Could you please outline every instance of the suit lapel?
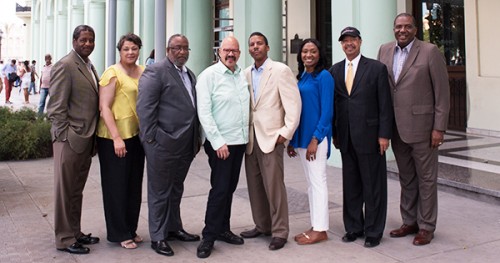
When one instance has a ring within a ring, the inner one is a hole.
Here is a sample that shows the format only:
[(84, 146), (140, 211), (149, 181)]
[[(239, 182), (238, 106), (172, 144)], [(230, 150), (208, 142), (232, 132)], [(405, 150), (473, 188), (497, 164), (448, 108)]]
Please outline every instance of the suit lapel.
[(358, 84), (360, 83), (363, 76), (366, 70), (366, 61), (362, 55), (356, 70), (355, 76), (353, 82), (353, 86), (351, 92), (351, 96), (355, 93), (358, 88)]
[(404, 64), (398, 79), (396, 82), (397, 83), (401, 80), (408, 71), (411, 66), (414, 62), (420, 49), (420, 42), (419, 40), (415, 38), (415, 40), (406, 60)]
[[(182, 91), (185, 95), (185, 98), (190, 102), (188, 103), (194, 107), (194, 106), (191, 100), (191, 97), (186, 88), (184, 82), (183, 82), (179, 73), (179, 70), (172, 64), (168, 58), (165, 58), (167, 65), (167, 69), (169, 73), (175, 81), (176, 82), (178, 87), (180, 87)], [(193, 92), (193, 99), (195, 98)], [(193, 81), (190, 82), (193, 84)]]
[(394, 60), (395, 46), (397, 43), (398, 42), (394, 42), (394, 45), (391, 46), (389, 54), (389, 58), (388, 60), (389, 62), (387, 66), (388, 73), (390, 77), (391, 78), (389, 78), (393, 85), (395, 85), (396, 81), (394, 75), (394, 67), (393, 69)]
[(267, 86), (267, 83), (271, 76), (272, 69), (272, 65), (271, 61), (268, 61), (265, 68), (264, 68), (260, 81), (257, 95), (255, 105), (257, 105), (259, 101), (261, 96), (265, 90)]
[(196, 88), (195, 90), (196, 82), (196, 78), (193, 72), (189, 69), (188, 70), (188, 74), (190, 78), (191, 84), (191, 90), (193, 97), (195, 108), (196, 108), (197, 103)]
[(74, 58), (73, 60), (76, 64), (78, 69), (90, 83), (93, 89), (97, 94), (98, 92), (98, 81), (98, 75), (95, 69), (92, 64), (91, 69), (93, 73), (89, 72), (89, 71), (86, 65), (80, 56), (73, 49), (73, 54)]

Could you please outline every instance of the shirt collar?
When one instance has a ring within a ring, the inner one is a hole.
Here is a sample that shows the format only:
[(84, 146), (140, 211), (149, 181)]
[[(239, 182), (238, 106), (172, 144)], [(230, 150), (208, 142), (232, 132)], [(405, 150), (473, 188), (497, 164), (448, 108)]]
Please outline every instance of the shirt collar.
[(252, 71), (254, 70), (259, 72), (263, 71), (263, 70), (265, 67), (269, 59), (267, 58), (263, 64), (258, 68), (255, 67), (255, 63), (252, 64)]
[(221, 73), (228, 73), (233, 75), (238, 74), (239, 74), (241, 70), (239, 66), (237, 65), (235, 65), (235, 71), (233, 72), (219, 60), (216, 65), (216, 69)]
[(347, 66), (349, 62), (351, 62), (354, 64), (352, 65), (357, 65), (359, 62), (361, 57), (361, 53), (359, 53), (352, 61), (349, 61), (346, 57), (345, 62)]
[(183, 73), (187, 73), (187, 69), (185, 65), (184, 65), (180, 68), (176, 65), (174, 63), (174, 67), (179, 71)]
[(75, 53), (81, 60), (85, 65), (90, 66), (92, 64), (90, 58), (86, 58), (88, 59), (88, 62), (84, 62), (86, 61), (73, 49), (72, 49)]
[(402, 48), (400, 48), (396, 40), (395, 49), (397, 50), (401, 50), (406, 49), (408, 52), (408, 54), (411, 49), (414, 43), (416, 38), (414, 38), (406, 47)]

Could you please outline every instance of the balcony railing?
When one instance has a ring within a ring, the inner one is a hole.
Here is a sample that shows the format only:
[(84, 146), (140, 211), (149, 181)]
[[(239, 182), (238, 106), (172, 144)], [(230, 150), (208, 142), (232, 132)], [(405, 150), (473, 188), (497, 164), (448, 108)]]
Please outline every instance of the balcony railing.
[(16, 13), (21, 12), (31, 12), (31, 6), (21, 6), (20, 4), (16, 3)]

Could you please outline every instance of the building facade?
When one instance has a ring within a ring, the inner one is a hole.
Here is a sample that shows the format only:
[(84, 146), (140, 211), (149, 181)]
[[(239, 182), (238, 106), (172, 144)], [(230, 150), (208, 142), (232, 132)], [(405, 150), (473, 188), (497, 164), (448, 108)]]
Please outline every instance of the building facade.
[(339, 32), (346, 26), (354, 26), (361, 30), (363, 39), (362, 54), (375, 59), (380, 44), (394, 40), (392, 31), (393, 19), (400, 11), (414, 14), (419, 25), (419, 37), (439, 45), (447, 59), (452, 87), (452, 110), (450, 128), (482, 135), (500, 136), (500, 109), (496, 100), (500, 95), (500, 72), (495, 64), (500, 58), (494, 46), (500, 36), (491, 33), (500, 22), (500, 17), (496, 14), (500, 8), (500, 1), (492, 0), (310, 0), (70, 0), (31, 0), (31, 16), (23, 15), (22, 19), (27, 22), (26, 39), (30, 39), (29, 57), (41, 61), (46, 53), (51, 53), (56, 61), (72, 49), (71, 34), (76, 25), (87, 24), (92, 26), (96, 33), (96, 47), (90, 58), (100, 73), (117, 59), (116, 42), (119, 37), (128, 32), (134, 32), (142, 38), (144, 44), (139, 63), (143, 63), (153, 48), (164, 52), (156, 52), (158, 58), (165, 56), (166, 41), (171, 34), (184, 33), (190, 40), (191, 53), (188, 65), (195, 73), (199, 73), (214, 61), (214, 52), (220, 40), (227, 34), (233, 34), (240, 42), (242, 53), (239, 64), (244, 67), (251, 63), (246, 44), (247, 36), (254, 31), (259, 31), (268, 36), (271, 48), (270, 55), (273, 59), (283, 61), (296, 71), (297, 65), (293, 39), (317, 38), (325, 45), (333, 63), (343, 59), (344, 55), (337, 41)]

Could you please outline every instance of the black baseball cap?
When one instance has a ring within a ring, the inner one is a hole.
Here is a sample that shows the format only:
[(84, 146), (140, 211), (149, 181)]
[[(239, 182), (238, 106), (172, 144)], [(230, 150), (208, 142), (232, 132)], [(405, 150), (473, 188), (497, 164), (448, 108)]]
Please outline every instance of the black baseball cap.
[(347, 27), (342, 30), (339, 38), (338, 41), (342, 41), (342, 39), (346, 36), (359, 37), (361, 39), (360, 31), (354, 27)]

